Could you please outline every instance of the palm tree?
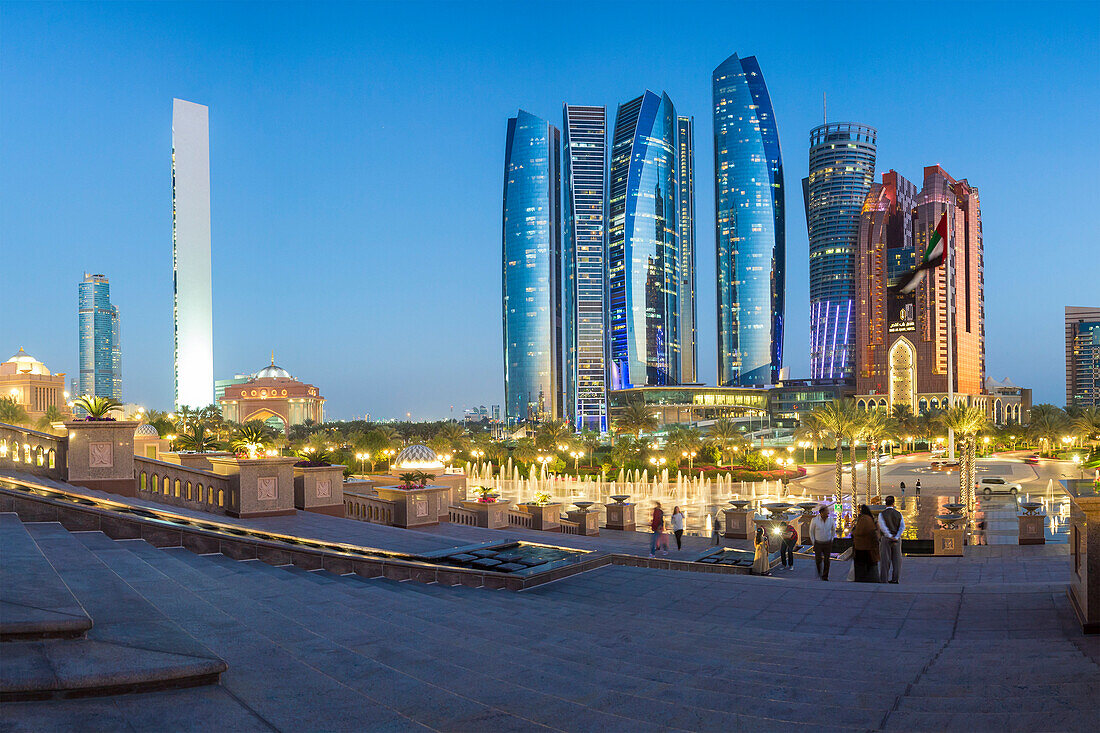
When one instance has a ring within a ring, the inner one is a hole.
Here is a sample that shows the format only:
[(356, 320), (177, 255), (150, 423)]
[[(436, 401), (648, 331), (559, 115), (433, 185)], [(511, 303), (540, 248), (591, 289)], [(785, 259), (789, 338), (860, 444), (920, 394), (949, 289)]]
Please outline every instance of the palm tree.
[(949, 408), (943, 415), (943, 424), (944, 428), (953, 430), (957, 438), (963, 438), (963, 453), (960, 463), (960, 500), (967, 505), (968, 512), (974, 509), (974, 490), (976, 477), (975, 450), (977, 436), (988, 427), (988, 421), (983, 408), (962, 404)]
[(620, 435), (616, 439), (611, 452), (611, 461), (613, 465), (620, 467), (625, 467), (632, 463), (639, 461), (644, 444), (641, 440), (629, 435)]
[(0, 423), (15, 425), (23, 425), (29, 422), (29, 416), (25, 408), (12, 397), (2, 397), (0, 400)]
[(533, 438), (526, 437), (518, 440), (512, 452), (512, 457), (517, 463), (530, 464), (534, 462), (537, 456), (538, 452)]
[(201, 453), (212, 451), (217, 448), (217, 441), (215, 435), (209, 432), (205, 426), (200, 423), (195, 423), (188, 428), (185, 432), (178, 436), (175, 442), (177, 446), (183, 450)]
[(1040, 404), (1032, 407), (1031, 412), (1031, 417), (1028, 429), (1029, 434), (1040, 442), (1041, 446), (1050, 449), (1055, 445), (1058, 438), (1067, 428), (1068, 421), (1065, 413), (1062, 409), (1050, 404)]
[(1100, 440), (1100, 408), (1094, 407), (1086, 407), (1080, 409), (1078, 414), (1072, 422), (1072, 428), (1081, 438), (1089, 443), (1091, 448), (1094, 441)]
[(874, 494), (881, 494), (881, 467), (878, 461), (880, 443), (893, 435), (895, 430), (895, 424), (892, 418), (887, 418), (883, 411), (877, 410), (871, 410), (863, 415), (861, 422), (862, 433), (866, 438), (868, 446), (866, 464), (867, 462), (867, 491), (866, 500), (868, 504), (872, 495), (872, 474), (874, 477)]
[(434, 437), (437, 440), (452, 453), (457, 453), (465, 449), (469, 441), (466, 430), (463, 426), (456, 422), (447, 422), (439, 427)]
[(640, 439), (643, 433), (655, 431), (659, 425), (659, 421), (656, 415), (652, 413), (642, 399), (630, 401), (615, 422), (615, 431), (632, 434), (636, 439)]
[(599, 432), (586, 428), (580, 431), (576, 437), (577, 441), (584, 450), (586, 455), (594, 460), (595, 455), (601, 444), (601, 437)]
[(535, 442), (538, 447), (547, 450), (553, 450), (557, 445), (571, 442), (574, 433), (566, 421), (550, 420), (538, 426), (535, 432)]
[[(854, 404), (851, 400), (835, 400), (827, 404), (816, 408), (810, 413), (823, 430), (832, 435), (835, 443), (835, 491), (837, 498), (843, 495), (843, 469), (842, 442), (844, 438), (852, 434), (855, 429), (857, 416)], [(855, 496), (855, 475), (853, 466), (853, 489), (852, 498), (854, 504)]]
[(64, 416), (56, 405), (50, 405), (45, 411), (42, 417), (40, 417), (36, 423), (36, 428), (42, 431), (48, 431), (51, 427), (53, 423), (64, 420)]
[(74, 403), (74, 407), (78, 408), (86, 412), (89, 418), (96, 419), (102, 419), (106, 418), (111, 410), (121, 407), (121, 402), (109, 397), (86, 395), (77, 399)]
[(719, 453), (719, 463), (725, 465), (724, 460), (727, 452), (732, 448), (740, 444), (743, 437), (735, 422), (728, 418), (720, 418), (710, 427), (709, 440)]
[(237, 428), (235, 436), (229, 446), (236, 452), (241, 452), (253, 455), (264, 451), (271, 443), (271, 439), (267, 431), (255, 424), (247, 424)]
[(796, 441), (801, 442), (809, 442), (813, 448), (813, 460), (816, 464), (819, 446), (825, 443), (829, 435), (829, 431), (821, 424), (818, 414), (811, 412), (806, 414), (801, 418), (799, 428), (796, 429), (793, 436)]

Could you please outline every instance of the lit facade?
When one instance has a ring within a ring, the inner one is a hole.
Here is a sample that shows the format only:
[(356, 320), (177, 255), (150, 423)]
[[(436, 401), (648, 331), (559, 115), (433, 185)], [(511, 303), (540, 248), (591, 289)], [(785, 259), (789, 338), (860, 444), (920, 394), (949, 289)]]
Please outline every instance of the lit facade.
[(782, 364), (784, 310), (785, 220), (783, 169), (775, 117), (767, 88), (755, 57), (740, 58), (734, 53), (714, 70), (712, 77), (715, 176), (718, 331), (718, 385), (753, 386), (776, 383)]
[(812, 379), (849, 379), (854, 377), (855, 368), (852, 321), (855, 293), (855, 259), (862, 205), (874, 180), (878, 134), (874, 128), (856, 123), (838, 122), (815, 127), (810, 133), (809, 176), (803, 181), (809, 240), (810, 302), (810, 374)]
[(208, 110), (205, 106), (174, 98), (172, 131), (173, 235), (174, 335), (175, 406), (201, 407), (214, 403), (212, 325), (212, 294)]
[(108, 278), (102, 275), (85, 273), (83, 281), (78, 285), (79, 380), (78, 396), (101, 396), (120, 400), (122, 393), (122, 378), (119, 311), (111, 302)]
[[(985, 385), (983, 241), (978, 191), (965, 180), (956, 181), (938, 166), (926, 167), (921, 190), (892, 170), (882, 175), (882, 182), (873, 184), (863, 206), (856, 259), (856, 406), (892, 409), (896, 404), (908, 405), (915, 414), (949, 407), (948, 347), (953, 349), (953, 369), (950, 375), (956, 403), (990, 407)], [(891, 297), (887, 287), (915, 266), (946, 210), (955, 272), (954, 283), (948, 283), (947, 264), (932, 269), (909, 296)], [(953, 287), (954, 314), (949, 334), (946, 309), (948, 287)]]
[(612, 389), (680, 383), (681, 359), (680, 326), (681, 276), (678, 220), (677, 141), (677, 116), (669, 96), (648, 92), (618, 106), (612, 142), (610, 175), (608, 255), (609, 267), (610, 375)]
[(5, 397), (13, 400), (24, 408), (28, 415), (32, 424), (44, 416), (51, 407), (57, 408), (63, 418), (69, 418), (72, 414), (68, 404), (64, 373), (53, 373), (41, 362), (21, 349), (7, 361), (0, 363), (0, 397)]
[(686, 384), (698, 382), (696, 323), (695, 229), (694, 135), (694, 118), (680, 116), (677, 120), (678, 132), (677, 139), (678, 151), (680, 264), (681, 268), (680, 309), (681, 364), (680, 382)]
[(315, 386), (299, 381), (273, 362), (251, 376), (249, 380), (240, 384), (227, 384), (224, 388), (224, 394), (218, 403), (224, 419), (231, 422), (242, 423), (259, 420), (286, 433), (290, 425), (304, 424), (308, 419), (318, 424), (323, 422), (323, 407), (325, 401)]
[(559, 169), (560, 141), (558, 129), (544, 120), (521, 110), (508, 122), (504, 174), (502, 244), (503, 335), (504, 339), (505, 410), (508, 421), (559, 419), (563, 414), (563, 379), (561, 279), (562, 275), (560, 211), (559, 201), (560, 181)]
[(566, 105), (564, 109), (564, 162), (565, 174), (563, 259), (565, 264), (564, 284), (563, 329), (566, 361), (564, 373), (566, 382), (565, 410), (576, 429), (587, 428), (606, 433), (608, 426), (607, 410), (606, 311), (606, 233), (607, 139), (606, 110), (603, 106)]
[(1081, 407), (1100, 407), (1100, 307), (1077, 307), (1067, 306), (1065, 310), (1066, 402), (1066, 406)]

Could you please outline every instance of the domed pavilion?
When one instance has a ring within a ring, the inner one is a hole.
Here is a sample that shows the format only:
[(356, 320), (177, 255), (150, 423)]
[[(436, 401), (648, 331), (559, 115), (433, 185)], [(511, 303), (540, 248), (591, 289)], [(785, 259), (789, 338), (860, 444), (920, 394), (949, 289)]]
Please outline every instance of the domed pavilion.
[(46, 365), (25, 352), (22, 346), (15, 355), (0, 364), (0, 396), (12, 399), (26, 410), (32, 424), (45, 415), (49, 408), (56, 407), (65, 419), (71, 417), (71, 410), (68, 405), (68, 396), (65, 390), (65, 373), (53, 373)]
[(260, 420), (285, 433), (291, 425), (303, 424), (308, 420), (318, 423), (323, 422), (323, 406), (325, 401), (315, 386), (298, 380), (283, 368), (275, 364), (274, 354), (270, 364), (253, 374), (244, 383), (227, 386), (219, 403), (224, 419), (239, 423)]

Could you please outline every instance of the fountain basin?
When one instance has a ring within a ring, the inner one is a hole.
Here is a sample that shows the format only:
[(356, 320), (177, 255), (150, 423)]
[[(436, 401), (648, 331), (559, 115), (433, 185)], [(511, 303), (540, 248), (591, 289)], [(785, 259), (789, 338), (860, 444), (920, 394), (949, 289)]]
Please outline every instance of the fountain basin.
[(573, 504), (578, 507), (579, 511), (586, 511), (596, 502), (588, 501), (574, 501)]
[(739, 499), (737, 500), (729, 500), (728, 503), (736, 509), (742, 510), (749, 506), (751, 502), (748, 500), (743, 500)]
[(613, 495), (609, 497), (618, 504), (622, 504), (626, 502), (630, 497), (630, 495)]

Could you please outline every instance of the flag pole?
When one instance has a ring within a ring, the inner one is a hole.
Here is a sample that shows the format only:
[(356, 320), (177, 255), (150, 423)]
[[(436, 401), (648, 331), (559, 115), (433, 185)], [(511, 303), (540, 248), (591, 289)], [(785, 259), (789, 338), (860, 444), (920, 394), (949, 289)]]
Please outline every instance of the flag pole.
[[(953, 294), (954, 288), (952, 232), (952, 218), (949, 214), (951, 205), (950, 196), (944, 213), (948, 218), (946, 229), (945, 253), (947, 258), (946, 273), (946, 305), (947, 355), (947, 376), (948, 404), (951, 409), (955, 406), (954, 395), (953, 332)], [(953, 428), (948, 427), (948, 460), (955, 460), (955, 445)]]

